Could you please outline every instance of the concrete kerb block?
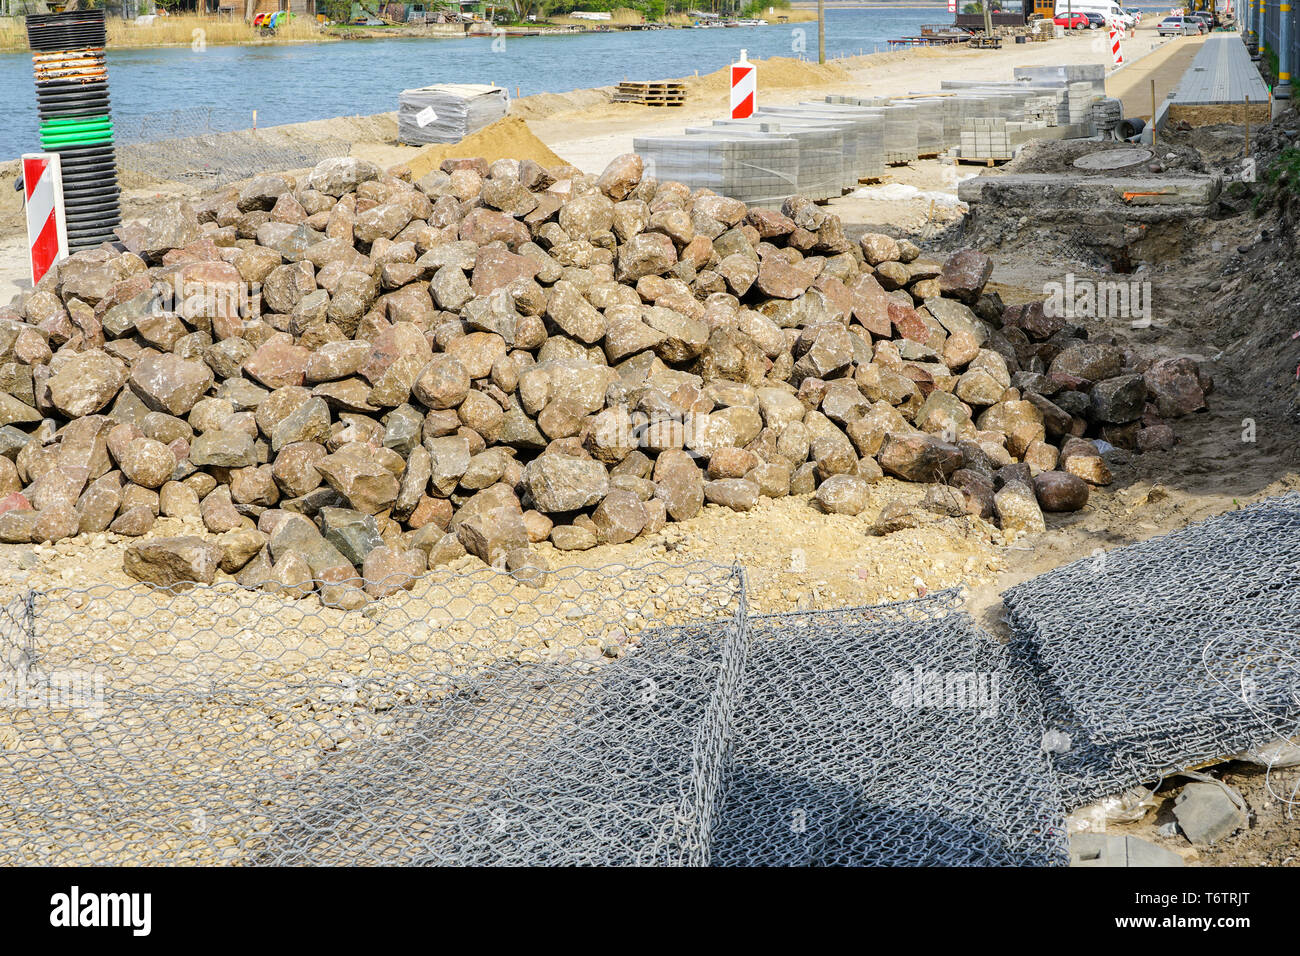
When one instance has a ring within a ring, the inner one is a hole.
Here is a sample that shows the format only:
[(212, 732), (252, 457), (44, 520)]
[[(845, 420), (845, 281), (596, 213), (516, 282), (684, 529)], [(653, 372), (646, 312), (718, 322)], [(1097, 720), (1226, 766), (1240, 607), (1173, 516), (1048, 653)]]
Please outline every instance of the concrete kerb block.
[(1114, 834), (1078, 833), (1070, 835), (1070, 867), (1121, 867), (1164, 868), (1183, 867), (1184, 861), (1178, 854), (1133, 836)]

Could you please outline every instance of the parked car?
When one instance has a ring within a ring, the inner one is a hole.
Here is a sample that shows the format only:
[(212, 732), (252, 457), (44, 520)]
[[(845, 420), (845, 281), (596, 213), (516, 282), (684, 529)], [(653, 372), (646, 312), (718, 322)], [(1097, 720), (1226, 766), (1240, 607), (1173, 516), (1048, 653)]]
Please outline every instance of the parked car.
[(1187, 14), (1188, 17), (1198, 19), (1204, 22), (1206, 32), (1211, 31), (1215, 25), (1213, 14), (1202, 11), (1197, 11)]
[(1084, 13), (1083, 15), (1089, 20), (1089, 29), (1099, 29), (1106, 26), (1106, 21), (1099, 13)]
[(1204, 23), (1198, 19), (1184, 16), (1171, 16), (1163, 19), (1158, 26), (1158, 32), (1159, 36), (1180, 35), (1199, 35), (1205, 32)]
[(1053, 21), (1055, 25), (1061, 26), (1067, 29), (1087, 29), (1089, 25), (1088, 17), (1084, 14), (1080, 13), (1076, 13), (1071, 15), (1059, 15), (1055, 17)]

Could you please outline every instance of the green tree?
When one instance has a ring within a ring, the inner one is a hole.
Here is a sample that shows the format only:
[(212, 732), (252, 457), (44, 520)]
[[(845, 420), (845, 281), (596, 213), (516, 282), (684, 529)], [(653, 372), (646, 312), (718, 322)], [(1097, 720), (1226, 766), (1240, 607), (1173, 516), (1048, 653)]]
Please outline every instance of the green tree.
[[(350, 17), (352, 0), (317, 0), (316, 9), (331, 21), (343, 23), (347, 22)], [(255, 0), (247, 0), (247, 1), (255, 4)]]

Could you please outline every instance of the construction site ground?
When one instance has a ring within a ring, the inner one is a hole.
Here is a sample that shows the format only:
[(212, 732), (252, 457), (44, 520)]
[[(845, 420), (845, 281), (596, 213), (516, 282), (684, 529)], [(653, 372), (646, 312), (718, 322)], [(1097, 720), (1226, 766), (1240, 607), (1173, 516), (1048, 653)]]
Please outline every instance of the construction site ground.
[[(882, 508), (896, 499), (919, 504), (926, 487), (885, 479), (875, 485), (869, 510), (855, 517), (821, 514), (800, 497), (766, 500), (744, 515), (711, 504), (697, 517), (631, 543), (566, 554), (542, 549), (551, 566), (700, 561), (744, 565), (753, 612), (840, 607), (903, 599), (954, 585), (965, 585), (978, 622), (993, 631), (1004, 631), (1000, 596), (1008, 587), (1068, 562), (1174, 530), (1256, 500), (1300, 489), (1300, 388), (1295, 367), (1300, 360), (1300, 284), (1280, 269), (1294, 269), (1294, 225), (1271, 214), (1260, 217), (1247, 205), (1223, 208), (1215, 219), (1187, 223), (1180, 242), (1127, 276), (1099, 273), (1086, 236), (1059, 236), (1047, 243), (1013, 239), (980, 247), (996, 262), (991, 288), (1009, 303), (1044, 299), (1046, 284), (1074, 275), (1151, 282), (1151, 326), (1135, 329), (1128, 318), (1088, 321), (1089, 332), (1110, 332), (1125, 346), (1199, 357), (1216, 381), (1205, 412), (1179, 420), (1172, 450), (1111, 456), (1114, 483), (1095, 490), (1081, 512), (1047, 516), (1047, 533), (1010, 540), (991, 525), (972, 519), (926, 517), (921, 526), (878, 537), (871, 529)], [(1170, 780), (1142, 821), (1108, 827), (1157, 843), (1197, 865), (1293, 865), (1300, 861), (1300, 829), (1285, 798), (1300, 784), (1300, 769), (1271, 771), (1233, 762), (1221, 776), (1243, 794), (1251, 812), (1251, 827), (1216, 846), (1193, 848), (1182, 835), (1159, 836), (1182, 780)], [(969, 243), (955, 191), (958, 178), (987, 171), (922, 159), (891, 174), (891, 184), (917, 191), (865, 189), (829, 204), (851, 235), (877, 231), (911, 239), (936, 255)], [(703, 103), (666, 113), (574, 94), (567, 103), (520, 111), (545, 145), (586, 171), (598, 171), (614, 156), (629, 149), (632, 137), (704, 122), (719, 111)], [(135, 540), (104, 534), (46, 546), (0, 545), (0, 600), (23, 589), (65, 586), (77, 581), (132, 583), (122, 571), (122, 551)], [(1158, 43), (1153, 29), (1143, 29), (1133, 47), (1154, 49), (1107, 83), (1125, 101), (1127, 115), (1149, 115), (1151, 78), (1161, 99), (1196, 53), (1196, 37)], [(885, 57), (875, 57), (840, 80), (772, 91), (772, 100), (794, 102), (827, 92), (899, 92), (890, 85), (917, 88), (916, 72), (891, 82)], [(1247, 147), (1238, 127), (1171, 132), (1169, 145), (1197, 150), (1211, 171), (1237, 163)], [(1, 265), (10, 285), (0, 287), (5, 302), (21, 284), (12, 265), (21, 252), (9, 170), (0, 184)], [(936, 55), (924, 78), (928, 88), (947, 76), (968, 78), (979, 53)], [(126, 214), (136, 216), (189, 187), (163, 184), (126, 196)], [(414, 151), (391, 143), (357, 142), (353, 154), (390, 163), (405, 162)], [(1078, 49), (1027, 51), (1044, 62), (1087, 62), (1095, 57), (1085, 36), (1074, 41)], [(151, 536), (204, 532), (161, 518)], [(988, 78), (1009, 79), (1009, 67), (1001, 66)]]

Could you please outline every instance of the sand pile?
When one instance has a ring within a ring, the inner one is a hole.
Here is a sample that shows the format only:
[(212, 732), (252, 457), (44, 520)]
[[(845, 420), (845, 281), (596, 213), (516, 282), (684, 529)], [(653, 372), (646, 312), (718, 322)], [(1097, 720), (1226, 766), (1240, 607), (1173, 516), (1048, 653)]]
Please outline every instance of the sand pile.
[[(853, 80), (849, 70), (839, 64), (818, 64), (785, 57), (774, 57), (769, 59), (753, 61), (757, 67), (757, 81), (759, 88), (785, 88), (822, 85)], [(724, 67), (701, 77), (687, 79), (689, 93), (696, 94), (723, 93), (730, 89), (729, 67)]]
[(531, 160), (544, 167), (566, 166), (566, 161), (553, 152), (533, 134), (524, 120), (516, 116), (506, 116), (456, 143), (427, 147), (404, 164), (410, 168), (412, 179), (419, 180), (439, 167), (444, 160), (458, 158), (482, 158), (490, 163), (499, 159)]

